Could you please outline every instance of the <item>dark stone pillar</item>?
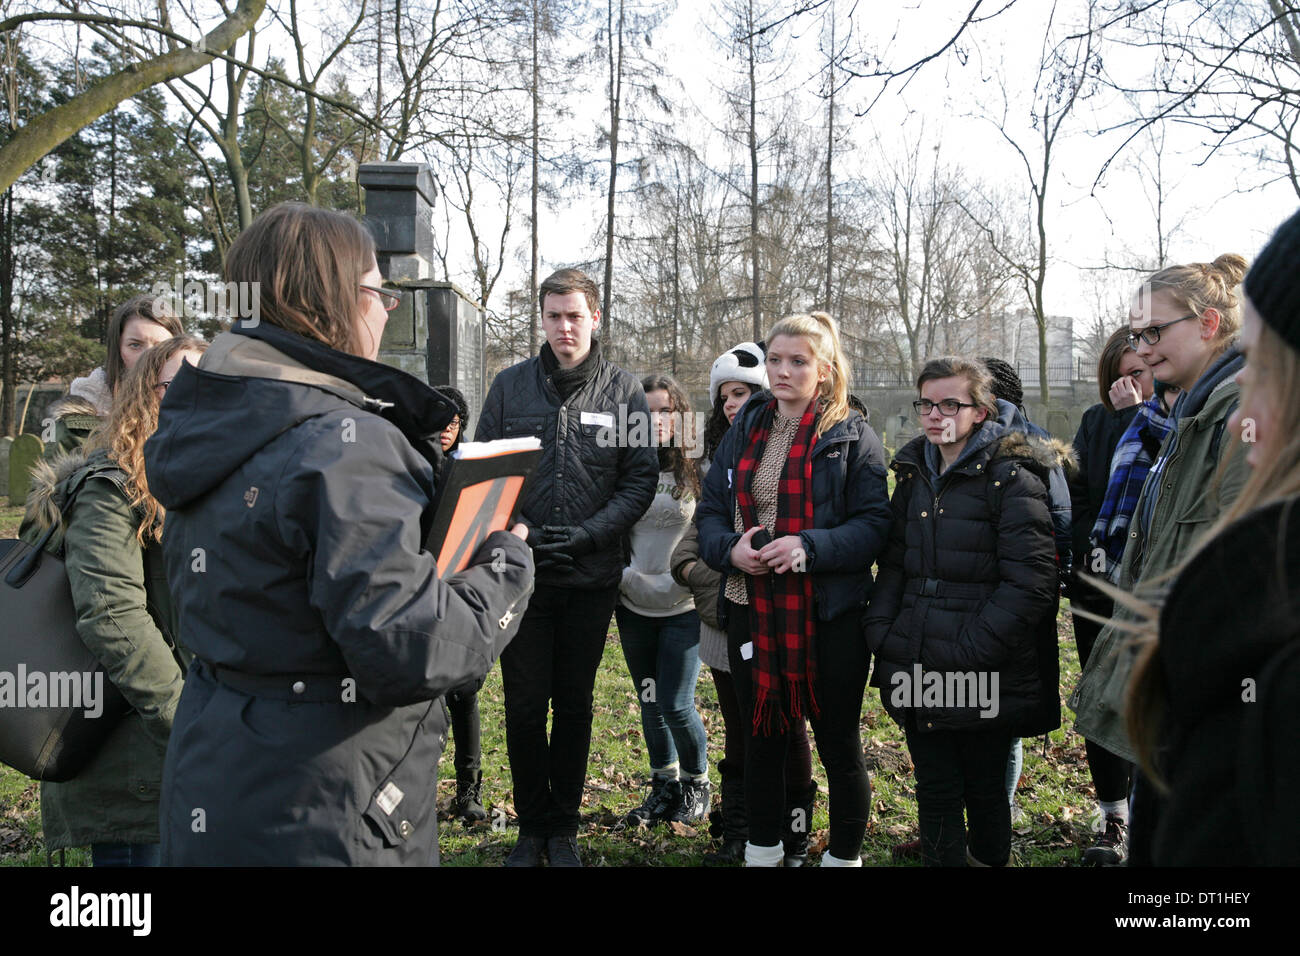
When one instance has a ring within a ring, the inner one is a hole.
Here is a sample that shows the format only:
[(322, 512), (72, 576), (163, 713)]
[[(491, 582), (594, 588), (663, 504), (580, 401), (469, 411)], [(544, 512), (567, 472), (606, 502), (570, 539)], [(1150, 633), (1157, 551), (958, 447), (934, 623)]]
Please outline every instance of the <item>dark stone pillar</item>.
[(378, 359), (434, 385), (450, 384), (466, 395), (471, 415), (470, 435), (476, 425), (486, 388), (484, 377), (485, 329), (483, 311), (453, 284), (431, 279), (434, 257), (433, 210), (436, 188), (427, 163), (363, 163), (357, 180), (366, 189), (364, 222), (376, 240), (378, 265), (387, 285), (407, 292), (400, 306), (390, 313)]

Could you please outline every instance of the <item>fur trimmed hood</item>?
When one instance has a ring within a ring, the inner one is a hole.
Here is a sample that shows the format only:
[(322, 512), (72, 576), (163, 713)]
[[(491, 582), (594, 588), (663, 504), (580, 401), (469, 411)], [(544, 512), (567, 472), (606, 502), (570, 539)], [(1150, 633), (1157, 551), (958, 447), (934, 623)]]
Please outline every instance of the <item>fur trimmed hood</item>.
[(1060, 467), (1069, 479), (1078, 471), (1078, 461), (1071, 443), (1050, 437), (1044, 438), (1027, 434), (1021, 431), (1011, 431), (1003, 436), (993, 458), (1021, 458), (1038, 465), (1047, 471)]
[(102, 414), (93, 402), (87, 398), (70, 392), (70, 393), (52, 402), (48, 407), (47, 414), (56, 419), (69, 416), (90, 416), (101, 418)]
[(63, 512), (68, 496), (74, 493), (91, 476), (104, 476), (116, 483), (124, 494), (128, 494), (126, 473), (111, 459), (106, 449), (99, 449), (89, 453), (79, 449), (71, 452), (57, 452), (51, 458), (38, 460), (32, 467), (25, 515), (22, 527), (22, 532), (34, 531), (39, 534), (52, 526), (62, 528), (64, 521)]
[(24, 525), (33, 525), (40, 533), (54, 525), (62, 525), (62, 496), (57, 494), (59, 488), (89, 461), (88, 456), (79, 450), (71, 453), (58, 453), (49, 459), (41, 459), (35, 462), (31, 470)]

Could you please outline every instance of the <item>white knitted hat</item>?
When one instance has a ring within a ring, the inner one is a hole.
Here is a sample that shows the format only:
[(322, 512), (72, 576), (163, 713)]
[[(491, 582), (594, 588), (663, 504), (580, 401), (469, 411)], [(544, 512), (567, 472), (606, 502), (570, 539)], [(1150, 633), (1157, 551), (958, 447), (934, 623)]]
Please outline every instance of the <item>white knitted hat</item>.
[(716, 400), (720, 386), (728, 381), (736, 381), (754, 386), (756, 390), (767, 389), (769, 384), (765, 361), (765, 352), (761, 346), (752, 342), (745, 342), (718, 357), (713, 364), (710, 373), (710, 400)]

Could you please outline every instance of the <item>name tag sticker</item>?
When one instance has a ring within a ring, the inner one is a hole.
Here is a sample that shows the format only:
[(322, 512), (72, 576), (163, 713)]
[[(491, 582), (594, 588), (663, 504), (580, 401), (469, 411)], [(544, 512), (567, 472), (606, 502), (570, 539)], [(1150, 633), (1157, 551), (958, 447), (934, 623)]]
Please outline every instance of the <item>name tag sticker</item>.
[(381, 790), (376, 797), (376, 802), (386, 815), (390, 815), (403, 798), (405, 793), (390, 780)]
[(594, 424), (599, 426), (613, 428), (615, 423), (613, 414), (596, 412), (582, 411), (580, 417), (581, 424), (585, 425)]
[(739, 648), (742, 660), (750, 660), (753, 655), (753, 641), (747, 642)]

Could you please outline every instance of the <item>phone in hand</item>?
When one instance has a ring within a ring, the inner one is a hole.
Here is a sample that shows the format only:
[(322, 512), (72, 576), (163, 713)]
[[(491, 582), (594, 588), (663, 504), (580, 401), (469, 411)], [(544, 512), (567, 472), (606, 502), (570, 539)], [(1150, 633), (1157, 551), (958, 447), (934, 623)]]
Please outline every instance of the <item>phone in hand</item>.
[(756, 551), (760, 550), (773, 540), (769, 531), (764, 527), (760, 526), (759, 530), (755, 533), (751, 539), (751, 548)]

